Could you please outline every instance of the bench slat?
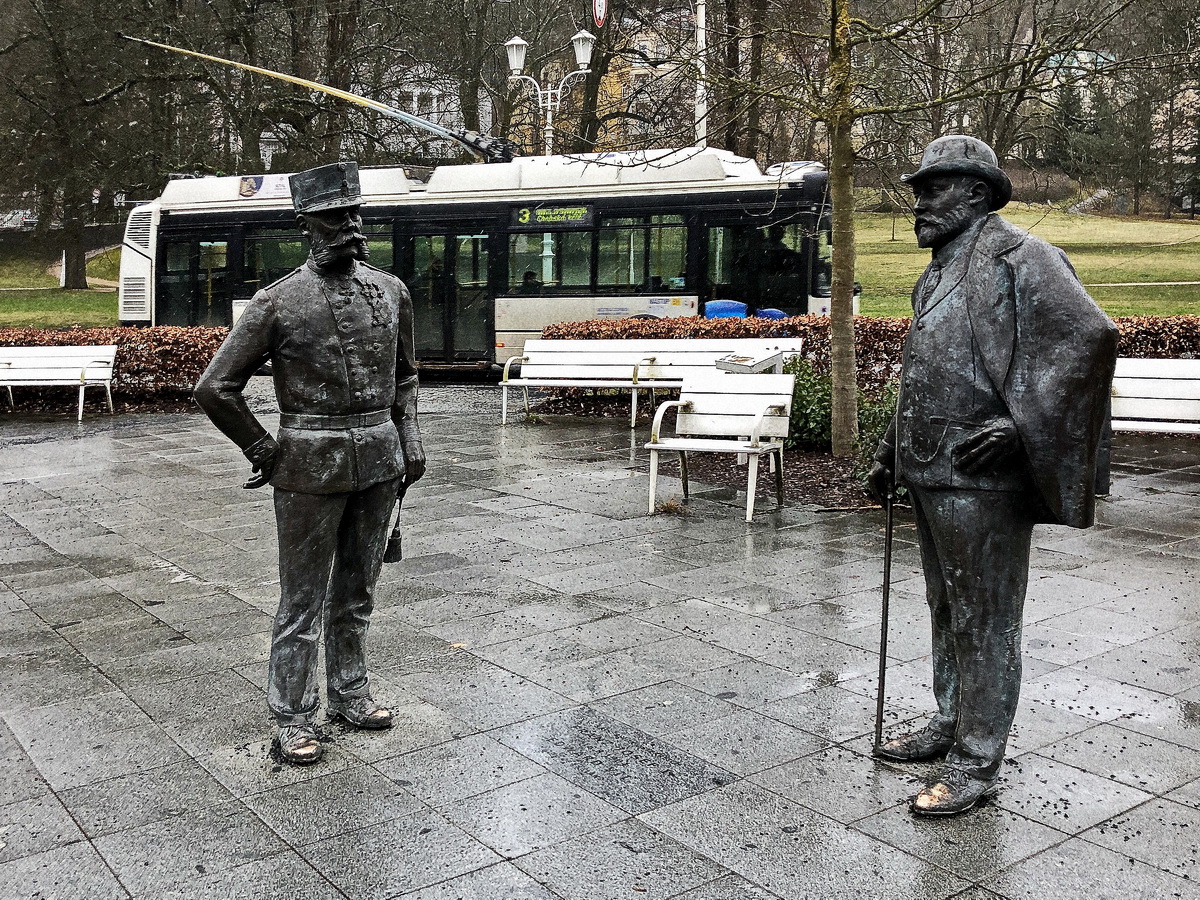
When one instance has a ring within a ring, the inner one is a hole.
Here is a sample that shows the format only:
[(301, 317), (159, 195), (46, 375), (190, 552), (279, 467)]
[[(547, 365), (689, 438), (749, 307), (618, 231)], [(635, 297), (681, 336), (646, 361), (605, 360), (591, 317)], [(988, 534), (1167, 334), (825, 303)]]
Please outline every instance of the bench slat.
[[(678, 435), (733, 436), (749, 436), (754, 428), (756, 415), (693, 414), (680, 412), (677, 420), (676, 429)], [(788, 416), (765, 416), (760, 431), (761, 436), (787, 437), (789, 424)]]
[(1182, 399), (1128, 398), (1114, 397), (1112, 401), (1112, 415), (1114, 419), (1139, 419), (1200, 421), (1200, 399)]
[(1172, 434), (1200, 434), (1200, 422), (1165, 422), (1145, 420), (1114, 420), (1112, 422), (1112, 428), (1114, 432), (1162, 433)]
[(85, 358), (90, 359), (115, 359), (117, 345), (97, 345), (91, 346), (0, 347), (0, 360), (23, 360), (27, 359), (48, 360)]
[(647, 443), (645, 448), (674, 451), (678, 450), (702, 452), (745, 453), (760, 453), (780, 446), (778, 441), (763, 441), (758, 448), (753, 448), (748, 441), (742, 441), (681, 437), (666, 437), (661, 439), (656, 443)]
[(748, 349), (775, 349), (800, 351), (803, 341), (799, 338), (739, 338), (721, 339), (713, 338), (691, 339), (607, 339), (601, 340), (545, 339), (537, 338), (526, 340), (524, 353), (531, 356), (533, 352), (650, 352), (713, 352), (728, 347), (728, 352), (740, 351)]
[(1113, 397), (1130, 398), (1148, 398), (1191, 399), (1200, 396), (1200, 379), (1194, 380), (1138, 378), (1118, 378), (1113, 381), (1112, 393)]
[(1200, 379), (1200, 360), (1182, 359), (1144, 359), (1119, 357), (1116, 362), (1115, 377)]
[(751, 395), (736, 393), (721, 395), (699, 395), (690, 392), (680, 398), (691, 401), (693, 405), (691, 412), (681, 412), (680, 415), (712, 415), (753, 417), (759, 411), (773, 405), (780, 405), (784, 407), (784, 416), (790, 414), (791, 396), (778, 394)]
[(703, 373), (690, 378), (685, 383), (684, 390), (689, 393), (704, 394), (753, 394), (791, 396), (794, 385), (794, 376), (770, 374), (735, 375), (710, 369)]

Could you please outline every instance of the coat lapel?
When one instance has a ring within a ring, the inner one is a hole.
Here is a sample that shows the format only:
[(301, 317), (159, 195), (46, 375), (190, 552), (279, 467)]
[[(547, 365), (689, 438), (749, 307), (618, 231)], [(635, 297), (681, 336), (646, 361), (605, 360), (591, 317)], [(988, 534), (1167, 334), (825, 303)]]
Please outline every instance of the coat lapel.
[(973, 334), (982, 354), (986, 368), (997, 390), (1004, 394), (1013, 355), (1016, 333), (1016, 317), (1014, 288), (1010, 271), (1002, 257), (1023, 243), (1024, 234), (993, 213), (989, 217), (980, 234), (967, 270), (967, 308)]

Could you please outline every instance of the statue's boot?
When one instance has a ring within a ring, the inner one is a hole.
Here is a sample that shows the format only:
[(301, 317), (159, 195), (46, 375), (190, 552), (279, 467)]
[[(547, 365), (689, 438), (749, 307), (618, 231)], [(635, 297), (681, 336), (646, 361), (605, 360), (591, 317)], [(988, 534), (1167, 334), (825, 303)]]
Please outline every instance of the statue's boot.
[(311, 724), (280, 726), (278, 741), (281, 755), (285, 761), (295, 765), (308, 765), (318, 762), (322, 757), (324, 748), (321, 744), (314, 728)]
[(378, 730), (390, 728), (393, 723), (391, 711), (376, 703), (370, 696), (329, 704), (329, 715), (331, 719), (341, 720), (355, 728)]
[(921, 730), (900, 736), (879, 746), (873, 753), (878, 757), (889, 760), (903, 762), (915, 762), (936, 759), (945, 756), (953, 744), (953, 737), (928, 726)]
[(911, 811), (918, 816), (950, 816), (964, 812), (974, 807), (995, 784), (995, 779), (977, 778), (957, 768), (949, 767), (940, 774), (935, 782), (920, 791), (911, 803)]

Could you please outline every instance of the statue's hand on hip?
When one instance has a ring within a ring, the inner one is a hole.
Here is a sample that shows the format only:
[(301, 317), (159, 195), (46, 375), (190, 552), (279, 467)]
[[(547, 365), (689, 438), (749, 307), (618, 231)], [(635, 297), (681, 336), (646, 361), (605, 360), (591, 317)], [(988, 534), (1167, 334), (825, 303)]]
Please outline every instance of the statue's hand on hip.
[(268, 434), (245, 450), (244, 454), (252, 465), (252, 476), (242, 485), (246, 489), (256, 489), (268, 485), (276, 467), (279, 447), (277, 442)]
[(956, 449), (957, 462), (962, 471), (968, 475), (984, 474), (1013, 454), (1020, 448), (1020, 441), (1015, 424), (1010, 418), (996, 418), (960, 442)]

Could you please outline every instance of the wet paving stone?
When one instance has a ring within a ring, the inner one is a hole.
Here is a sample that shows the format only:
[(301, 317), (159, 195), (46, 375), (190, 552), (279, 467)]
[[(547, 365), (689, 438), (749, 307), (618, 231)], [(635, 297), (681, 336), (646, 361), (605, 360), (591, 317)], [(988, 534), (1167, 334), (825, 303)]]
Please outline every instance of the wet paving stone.
[(358, 900), (381, 900), (417, 890), (500, 861), (499, 856), (433, 811), (423, 811), (356, 830), (307, 846), (304, 857), (347, 895)]
[(626, 813), (557, 775), (548, 773), (530, 778), (471, 797), (445, 810), (447, 818), (505, 858), (513, 859), (592, 831), (624, 818)]
[(116, 777), (61, 792), (59, 797), (86, 834), (93, 838), (218, 805), (231, 799), (231, 793), (190, 758), (179, 762), (149, 770)]
[(445, 807), (466, 798), (542, 774), (547, 770), (486, 734), (475, 734), (379, 761), (374, 765), (380, 772), (424, 802), (435, 807)]
[(505, 862), (483, 868), (404, 895), (404, 900), (499, 900), (560, 900), (559, 895), (553, 893), (511, 863)]
[(631, 819), (523, 857), (517, 864), (541, 883), (568, 900), (623, 900), (631, 896), (654, 900), (664, 900), (727, 873), (722, 867), (634, 819)]
[(574, 784), (631, 813), (640, 813), (715, 789), (734, 780), (734, 774), (635, 728), (588, 709), (582, 708), (549, 715), (503, 729), (495, 734), (499, 740)]
[(275, 854), (285, 849), (283, 843), (245, 807), (234, 801), (97, 838), (93, 844), (126, 887), (136, 896), (154, 892), (197, 874), (218, 872)]
[(1083, 897), (1116, 900), (1135, 897), (1174, 898), (1192, 900), (1200, 896), (1200, 885), (1113, 851), (1082, 841), (1068, 842), (1016, 865), (984, 883), (984, 887), (1012, 900), (1078, 900)]
[(130, 895), (93, 847), (88, 842), (79, 842), (0, 864), (0, 884), (7, 886), (18, 886), (21, 893), (16, 896), (45, 898), (76, 898), (85, 897), (91, 900), (128, 900)]
[(48, 794), (0, 807), (0, 863), (6, 862), (81, 841), (85, 837), (67, 810), (57, 797)]
[(1200, 754), (1190, 749), (1110, 725), (1100, 725), (1074, 737), (1043, 748), (1039, 754), (1109, 777), (1118, 782), (1148, 792), (1161, 793), (1189, 782), (1200, 776)]
[(1200, 848), (1196, 836), (1200, 831), (1200, 810), (1163, 799), (1155, 799), (1086, 832), (1081, 836), (1087, 840), (1185, 878), (1195, 881), (1200, 873)]
[(824, 900), (852, 900), (885, 896), (892, 900), (939, 900), (953, 895), (969, 886), (968, 882), (893, 847), (753, 785), (739, 783), (639, 816), (644, 822), (778, 896), (787, 898), (820, 897)]
[(1007, 760), (1001, 772), (1001, 790), (994, 801), (996, 805), (1066, 833), (1075, 834), (1144, 803), (1151, 797), (1150, 793), (1117, 782), (1111, 777), (1084, 770), (1037, 754), (1027, 753)]
[(148, 900), (253, 900), (269, 897), (293, 896), (313, 900), (342, 900), (345, 896), (294, 851), (289, 850), (232, 869), (211, 874), (197, 874), (193, 877), (143, 895)]

